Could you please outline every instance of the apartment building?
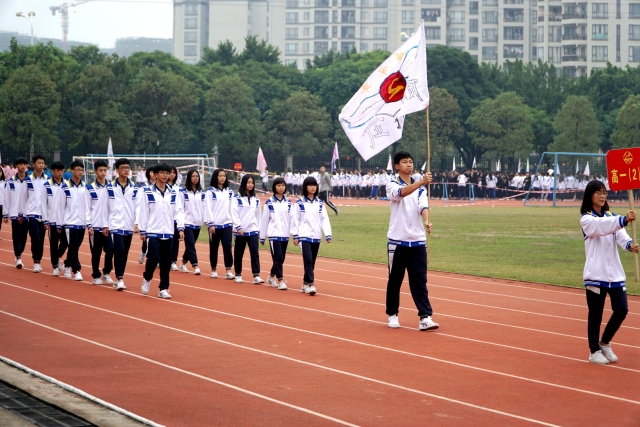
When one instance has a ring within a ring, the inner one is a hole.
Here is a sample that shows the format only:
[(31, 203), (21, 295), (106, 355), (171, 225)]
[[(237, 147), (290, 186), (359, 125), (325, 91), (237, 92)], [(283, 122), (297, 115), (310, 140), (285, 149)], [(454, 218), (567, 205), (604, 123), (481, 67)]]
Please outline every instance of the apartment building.
[(508, 60), (518, 59), (535, 62), (539, 59), (552, 63), (572, 76), (587, 75), (592, 69), (606, 66), (606, 61), (618, 66), (637, 66), (640, 62), (640, 3), (617, 0), (594, 2), (572, 2), (559, 0), (256, 0), (174, 0), (174, 55), (187, 63), (197, 63), (205, 46), (216, 47), (220, 41), (231, 40), (238, 50), (243, 50), (246, 35), (255, 35), (279, 47), (285, 64), (294, 64), (302, 69), (306, 60), (333, 50), (366, 52), (378, 49), (393, 51), (424, 21), (427, 46), (446, 45), (467, 51), (477, 60), (503, 64)]

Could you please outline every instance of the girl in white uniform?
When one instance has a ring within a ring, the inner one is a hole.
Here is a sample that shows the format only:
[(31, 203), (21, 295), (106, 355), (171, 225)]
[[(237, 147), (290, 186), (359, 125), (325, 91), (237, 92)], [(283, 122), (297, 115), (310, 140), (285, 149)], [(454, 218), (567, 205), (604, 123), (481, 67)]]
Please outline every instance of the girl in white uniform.
[(235, 239), (234, 256), (235, 278), (236, 283), (242, 283), (242, 259), (247, 245), (249, 247), (251, 262), (251, 266), (253, 277), (253, 284), (260, 284), (265, 282), (260, 278), (259, 245), (259, 233), (262, 214), (260, 200), (255, 194), (255, 181), (252, 175), (247, 174), (242, 178), (239, 190), (232, 202), (232, 210), (233, 226)]
[(287, 286), (284, 280), (283, 269), (283, 265), (286, 255), (286, 251), (289, 239), (289, 234), (291, 219), (292, 201), (285, 196), (286, 188), (286, 184), (283, 178), (277, 178), (273, 183), (273, 196), (266, 201), (261, 222), (260, 231), (260, 242), (263, 246), (268, 235), (273, 264), (267, 283), (273, 287), (277, 287), (280, 290), (286, 290)]
[(184, 187), (180, 189), (179, 198), (184, 210), (185, 220), (184, 240), (185, 250), (181, 260), (180, 269), (183, 272), (188, 273), (187, 263), (191, 263), (195, 275), (200, 275), (201, 272), (198, 266), (198, 259), (196, 249), (196, 245), (204, 219), (204, 206), (205, 194), (201, 186), (199, 172), (195, 169), (190, 169), (187, 174), (187, 178)]
[[(585, 245), (586, 259), (583, 275), (589, 312), (588, 317), (588, 341), (590, 350), (589, 363), (605, 364), (617, 362), (618, 358), (612, 351), (610, 342), (626, 317), (628, 310), (624, 269), (621, 264), (616, 244), (628, 251), (638, 252), (638, 244), (634, 244), (624, 228), (630, 222), (636, 219), (635, 211), (628, 211), (626, 217), (618, 216), (609, 211), (606, 188), (602, 182), (594, 180), (587, 185), (582, 203), (580, 224), (582, 228)], [(600, 327), (607, 294), (609, 294), (613, 313), (600, 337)]]
[(204, 219), (209, 231), (210, 261), (212, 272), (210, 278), (217, 278), (218, 276), (216, 269), (218, 261), (218, 249), (221, 242), (222, 245), (226, 273), (225, 278), (231, 280), (235, 279), (235, 275), (231, 271), (233, 263), (232, 248), (232, 215), (231, 211), (232, 201), (234, 193), (229, 187), (229, 182), (225, 171), (221, 169), (216, 169), (213, 173), (211, 179), (210, 187), (205, 193)]

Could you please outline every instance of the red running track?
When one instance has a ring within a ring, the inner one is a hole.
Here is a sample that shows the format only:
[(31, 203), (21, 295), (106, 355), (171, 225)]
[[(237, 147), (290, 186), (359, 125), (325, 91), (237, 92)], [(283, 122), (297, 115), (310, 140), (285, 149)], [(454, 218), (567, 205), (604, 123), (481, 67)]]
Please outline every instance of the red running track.
[[(284, 270), (291, 289), (284, 292), (265, 286), (208, 278), (209, 264), (201, 260), (202, 276), (172, 272), (171, 301), (140, 295), (142, 266), (135, 259), (141, 242), (135, 237), (125, 280), (129, 291), (117, 293), (111, 287), (90, 285), (88, 243), (80, 249), (85, 283), (49, 276), (50, 260), (44, 259), (45, 274), (30, 273), (29, 246), (24, 257), (26, 269), (15, 270), (9, 231), (0, 231), (0, 320), (0, 354), (146, 418), (168, 426), (251, 425), (382, 425), (501, 426), (540, 425), (585, 426), (604, 419), (609, 426), (638, 426), (640, 422), (640, 317), (637, 312), (640, 298), (630, 297), (630, 312), (613, 345), (621, 361), (616, 365), (598, 366), (587, 363), (586, 310), (583, 291), (533, 284), (433, 272), (428, 277), (435, 320), (442, 324), (438, 332), (417, 332), (418, 319), (406, 285), (402, 295), (401, 330), (387, 329), (384, 309), (386, 266), (319, 258), (316, 267), (318, 296), (300, 294), (301, 256), (290, 253)], [(199, 243), (200, 258), (207, 258), (207, 246)], [(263, 271), (271, 264), (263, 252)], [(151, 294), (157, 287), (157, 272)]]

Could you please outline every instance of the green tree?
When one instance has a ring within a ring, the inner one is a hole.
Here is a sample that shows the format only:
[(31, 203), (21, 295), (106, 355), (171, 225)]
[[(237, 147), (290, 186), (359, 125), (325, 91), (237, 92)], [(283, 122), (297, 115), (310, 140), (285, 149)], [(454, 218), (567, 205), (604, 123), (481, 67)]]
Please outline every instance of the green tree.
[(211, 87), (205, 94), (205, 108), (200, 127), (201, 138), (210, 152), (217, 145), (219, 152), (232, 161), (241, 160), (256, 155), (263, 133), (263, 129), (260, 119), (260, 112), (256, 107), (251, 88), (236, 75), (226, 75), (211, 81)]
[[(454, 147), (455, 142), (464, 135), (464, 129), (460, 117), (461, 110), (456, 98), (445, 89), (433, 87), (429, 90), (430, 100), (429, 111), (431, 148), (432, 154), (438, 154), (443, 155), (450, 152)], [(415, 154), (426, 152), (426, 113), (422, 111), (405, 116), (403, 135), (399, 147)]]
[(0, 138), (17, 148), (25, 152), (29, 150), (33, 137), (34, 147), (38, 150), (49, 150), (55, 148), (58, 138), (56, 131), (56, 126), (59, 120), (60, 96), (56, 90), (54, 82), (36, 65), (29, 65), (14, 71), (0, 89)]
[(229, 39), (223, 42), (219, 42), (217, 49), (212, 49), (209, 47), (204, 47), (200, 64), (202, 65), (218, 63), (225, 66), (231, 65), (237, 62), (237, 53), (233, 44)]
[(276, 101), (271, 109), (265, 114), (265, 121), (270, 140), (270, 146), (274, 148), (281, 148), (284, 154), (292, 154), (298, 156), (311, 156), (327, 150), (331, 143), (328, 139), (331, 129), (331, 122), (326, 110), (321, 104), (321, 99), (305, 91), (297, 91), (292, 93), (290, 97), (282, 101)]
[(553, 120), (544, 110), (537, 108), (530, 108), (530, 114), (532, 121), (534, 137), (533, 144), (533, 151), (534, 151), (540, 154), (547, 150), (548, 146), (553, 142)]
[(257, 35), (245, 37), (245, 48), (242, 53), (238, 57), (238, 62), (243, 63), (250, 61), (273, 63), (278, 63), (279, 61), (280, 52), (278, 47), (269, 44), (264, 40), (258, 41)]
[(580, 96), (570, 95), (555, 118), (553, 127), (556, 134), (554, 141), (549, 147), (549, 151), (580, 152), (597, 152), (600, 141), (601, 128), (590, 100), (585, 96)]
[(617, 128), (612, 137), (612, 144), (614, 148), (636, 147), (640, 146), (640, 95), (630, 95), (623, 105), (617, 117)]
[(148, 68), (141, 71), (130, 84), (125, 101), (129, 109), (129, 115), (133, 125), (138, 151), (169, 153), (179, 153), (189, 147), (187, 143), (193, 136), (191, 129), (191, 123), (198, 120), (197, 108), (200, 98), (200, 90), (196, 85), (183, 77), (157, 68)]
[(489, 151), (499, 155), (512, 155), (521, 154), (528, 155), (532, 148), (533, 134), (532, 119), (528, 108), (524, 103), (523, 99), (513, 92), (506, 92), (493, 99), (487, 99), (474, 109), (466, 122), (469, 128), (469, 135), (474, 144), (483, 152)]

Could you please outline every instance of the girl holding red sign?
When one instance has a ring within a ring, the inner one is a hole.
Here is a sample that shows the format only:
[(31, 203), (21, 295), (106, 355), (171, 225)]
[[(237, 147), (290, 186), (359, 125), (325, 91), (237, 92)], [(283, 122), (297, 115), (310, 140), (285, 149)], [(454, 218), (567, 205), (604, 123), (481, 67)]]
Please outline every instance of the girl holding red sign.
[[(588, 339), (590, 351), (589, 362), (599, 364), (615, 363), (619, 360), (612, 350), (610, 342), (624, 320), (628, 312), (628, 305), (626, 293), (625, 275), (615, 243), (629, 252), (639, 252), (639, 244), (633, 244), (624, 227), (636, 219), (636, 213), (630, 209), (625, 216), (619, 216), (609, 211), (606, 188), (602, 182), (593, 179), (586, 187), (581, 208), (581, 225), (584, 237), (586, 257), (586, 261), (583, 273), (588, 309)], [(600, 338), (600, 328), (607, 293), (610, 297), (613, 313)]]

